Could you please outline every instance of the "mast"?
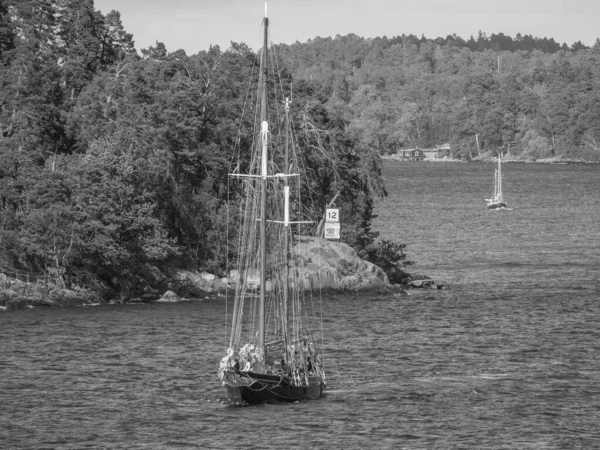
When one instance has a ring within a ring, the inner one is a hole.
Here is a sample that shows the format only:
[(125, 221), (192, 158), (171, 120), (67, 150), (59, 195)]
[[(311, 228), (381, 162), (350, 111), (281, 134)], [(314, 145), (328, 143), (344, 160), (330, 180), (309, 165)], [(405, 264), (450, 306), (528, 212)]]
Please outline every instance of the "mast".
[(502, 199), (502, 190), (501, 171), (501, 155), (499, 155), (498, 164), (498, 189), (497, 187), (498, 192), (498, 196), (501, 201)]
[[(289, 213), (289, 183), (287, 175), (284, 179), (284, 260), (283, 283), (283, 309), (282, 313), (283, 317), (283, 335), (286, 347), (286, 349), (288, 345), (289, 329), (288, 331), (289, 323), (289, 254), (290, 236)], [(286, 129), (285, 138), (284, 169), (285, 175), (289, 174), (289, 99), (285, 98), (285, 125)]]
[(498, 173), (497, 168), (494, 173), (494, 187), (492, 199), (495, 201), (497, 196), (497, 190), (498, 182), (497, 184), (498, 177)]
[(267, 91), (268, 59), (267, 55), (268, 43), (268, 28), (267, 5), (265, 1), (264, 33), (262, 57), (262, 85), (261, 108), (260, 118), (261, 124), (262, 147), (261, 164), (261, 207), (260, 230), (260, 285), (258, 342), (259, 348), (264, 349), (265, 343), (265, 302), (266, 280), (266, 193), (267, 182), (268, 134), (269, 130), (267, 108)]

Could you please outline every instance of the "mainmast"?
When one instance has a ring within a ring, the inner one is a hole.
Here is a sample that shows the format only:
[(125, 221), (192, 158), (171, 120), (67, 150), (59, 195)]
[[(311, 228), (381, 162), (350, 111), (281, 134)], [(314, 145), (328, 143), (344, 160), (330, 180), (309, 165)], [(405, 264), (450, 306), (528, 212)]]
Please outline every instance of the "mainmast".
[(269, 130), (267, 104), (267, 91), (268, 59), (268, 28), (267, 3), (265, 3), (264, 33), (261, 68), (262, 66), (262, 84), (261, 111), (260, 113), (262, 145), (261, 164), (261, 207), (260, 230), (260, 287), (258, 344), (260, 349), (264, 349), (265, 343), (265, 302), (266, 280), (266, 194), (268, 170), (267, 160), (268, 156), (268, 136)]
[(497, 189), (498, 185), (498, 173), (497, 168), (494, 172), (494, 188), (492, 198), (495, 202), (495, 200), (497, 197), (497, 193), (498, 193)]
[(501, 201), (502, 199), (502, 189), (501, 170), (501, 154), (499, 154), (498, 163), (498, 196)]
[[(287, 175), (284, 179), (284, 260), (283, 283), (283, 309), (282, 313), (283, 319), (283, 335), (286, 347), (288, 346), (289, 328), (289, 255), (290, 235), (291, 231), (289, 221), (289, 183)], [(288, 98), (285, 99), (285, 142), (284, 165), (284, 174), (289, 175), (289, 106), (290, 102)]]

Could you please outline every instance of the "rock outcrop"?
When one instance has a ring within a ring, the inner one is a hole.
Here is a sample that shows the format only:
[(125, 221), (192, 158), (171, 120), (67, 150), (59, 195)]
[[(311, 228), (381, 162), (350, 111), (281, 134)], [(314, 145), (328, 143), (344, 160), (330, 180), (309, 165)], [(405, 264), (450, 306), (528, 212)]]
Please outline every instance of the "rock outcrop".
[(169, 303), (176, 302), (180, 301), (181, 299), (177, 294), (172, 291), (168, 290), (163, 294), (161, 298), (156, 301), (161, 302), (165, 302)]
[(422, 275), (412, 275), (405, 279), (403, 285), (408, 288), (431, 289), (442, 289), (444, 288), (443, 284), (438, 283), (429, 277)]
[[(344, 243), (322, 239), (315, 237), (300, 236), (296, 237), (294, 246), (291, 250), (290, 269), (290, 278), (292, 282), (299, 283), (302, 290), (309, 291), (320, 290), (342, 292), (357, 292), (382, 291), (390, 288), (394, 285), (401, 289), (421, 288), (430, 289), (440, 289), (444, 287), (427, 276), (410, 274), (391, 264), (383, 264), (383, 268), (359, 257), (354, 249)], [(225, 293), (229, 288), (232, 292), (240, 278), (240, 273), (236, 270), (231, 270), (229, 276), (220, 278), (210, 273), (179, 270), (171, 278), (168, 285), (173, 294), (185, 298), (204, 298), (212, 295)], [(258, 289), (261, 280), (257, 272), (246, 275), (246, 283), (250, 289)], [(267, 279), (266, 284), (267, 291), (271, 288), (273, 281)], [(160, 301), (173, 301), (163, 297)]]
[(380, 260), (374, 262), (384, 271), (391, 285), (399, 285), (403, 288), (408, 289), (416, 288), (423, 289), (444, 289), (443, 284), (437, 282), (427, 276), (421, 275), (411, 274), (405, 271), (388, 261)]
[[(290, 271), (290, 278), (300, 284), (301, 290), (306, 290), (359, 291), (389, 287), (390, 283), (387, 276), (381, 268), (360, 258), (354, 250), (346, 244), (313, 237), (297, 237), (295, 245), (291, 250)], [(220, 278), (208, 273), (178, 270), (169, 283), (169, 288), (182, 297), (202, 297), (216, 293), (222, 293), (228, 289), (233, 289), (240, 278), (238, 270), (232, 270), (227, 277)], [(260, 278), (257, 273), (247, 276), (246, 282), (251, 289), (257, 289), (260, 284)], [(272, 284), (272, 280), (266, 280), (267, 291)]]
[(354, 249), (344, 243), (312, 237), (298, 237), (292, 252), (291, 270), (295, 271), (297, 278), (303, 285), (303, 290), (329, 289), (339, 291), (358, 291), (382, 288), (389, 285), (388, 277), (382, 269), (374, 264), (360, 258)]

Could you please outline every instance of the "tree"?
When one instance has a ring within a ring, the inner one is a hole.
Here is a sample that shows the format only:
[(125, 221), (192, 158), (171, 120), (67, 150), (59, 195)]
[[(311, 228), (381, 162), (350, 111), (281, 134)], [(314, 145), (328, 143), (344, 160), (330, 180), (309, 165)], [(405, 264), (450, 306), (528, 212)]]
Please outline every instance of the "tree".
[(586, 50), (590, 48), (586, 46), (580, 41), (576, 41), (578, 42), (575, 42), (571, 45), (570, 50), (574, 52), (581, 50)]
[(46, 166), (44, 172), (24, 194), (27, 205), (18, 214), (22, 229), (21, 238), (22, 246), (29, 260), (40, 264), (42, 268), (62, 275), (76, 268), (86, 268), (109, 278), (129, 268), (134, 268), (145, 262), (161, 262), (178, 253), (175, 243), (156, 214), (156, 209), (150, 193), (140, 188), (139, 178), (143, 176), (133, 155), (120, 153), (114, 144), (98, 142), (93, 144), (87, 154), (60, 157), (50, 166)]
[(10, 50), (14, 49), (14, 33), (12, 23), (9, 16), (8, 5), (2, 2), (0, 4), (0, 61), (4, 61), (4, 54)]
[(126, 32), (122, 23), (120, 13), (113, 10), (105, 16), (101, 34), (101, 53), (100, 58), (101, 64), (105, 67), (116, 63), (123, 60), (130, 55), (135, 55), (135, 48), (132, 34)]

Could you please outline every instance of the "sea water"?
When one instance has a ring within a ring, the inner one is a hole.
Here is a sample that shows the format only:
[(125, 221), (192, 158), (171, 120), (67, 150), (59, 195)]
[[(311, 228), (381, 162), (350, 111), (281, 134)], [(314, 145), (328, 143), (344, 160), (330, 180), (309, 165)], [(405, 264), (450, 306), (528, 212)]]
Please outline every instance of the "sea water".
[(493, 165), (454, 163), (406, 163), (391, 161), (384, 167), (389, 196), (378, 205), (374, 226), (384, 238), (408, 244), (409, 272), (429, 275), (449, 288), (441, 291), (411, 291), (409, 296), (357, 295), (314, 296), (313, 302), (323, 302), (323, 317), (316, 332), (323, 330), (325, 365), (328, 377), (327, 397), (317, 401), (244, 407), (227, 406), (215, 372), (227, 346), (229, 305), (222, 298), (167, 304), (117, 305), (60, 309), (44, 308), (0, 313), (0, 449), (88, 449), (105, 448), (150, 449), (202, 448), (229, 449), (335, 448), (446, 449), (600, 449), (600, 166), (504, 164), (503, 188), (511, 211), (488, 211), (484, 201), (493, 188)]

